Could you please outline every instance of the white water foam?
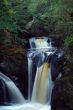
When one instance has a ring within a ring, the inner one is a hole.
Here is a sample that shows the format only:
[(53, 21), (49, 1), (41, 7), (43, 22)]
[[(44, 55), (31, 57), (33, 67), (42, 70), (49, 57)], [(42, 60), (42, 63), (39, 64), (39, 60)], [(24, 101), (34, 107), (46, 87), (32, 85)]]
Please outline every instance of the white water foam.
[(0, 110), (51, 110), (51, 107), (48, 105), (44, 105), (36, 103), (27, 103), (22, 105), (18, 105), (6, 106), (0, 106)]

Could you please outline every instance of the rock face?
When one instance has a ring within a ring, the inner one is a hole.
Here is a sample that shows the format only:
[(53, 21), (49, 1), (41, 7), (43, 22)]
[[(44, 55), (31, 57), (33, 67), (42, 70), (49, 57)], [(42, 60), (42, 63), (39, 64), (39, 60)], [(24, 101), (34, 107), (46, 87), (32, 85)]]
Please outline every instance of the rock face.
[(28, 69), (26, 68), (28, 68), (27, 64), (27, 60), (26, 51), (24, 48), (24, 47), (13, 44), (14, 45), (10, 44), (7, 44), (9, 45), (4, 45), (0, 46), (0, 71), (8, 76), (14, 81), (21, 91), (25, 97), (26, 99), (27, 97), (27, 95), (28, 91), (27, 93), (28, 89), (27, 91), (28, 87), (28, 71), (27, 73)]
[(57, 81), (56, 81), (52, 94), (52, 98), (51, 102), (52, 106), (52, 110), (73, 110), (73, 76), (69, 77), (66, 77), (61, 79)]

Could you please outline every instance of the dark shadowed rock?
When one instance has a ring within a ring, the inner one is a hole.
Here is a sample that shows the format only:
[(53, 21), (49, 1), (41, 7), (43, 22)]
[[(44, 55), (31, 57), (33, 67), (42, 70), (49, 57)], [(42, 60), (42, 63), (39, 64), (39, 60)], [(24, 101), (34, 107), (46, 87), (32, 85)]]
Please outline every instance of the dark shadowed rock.
[(26, 49), (25, 51), (24, 47), (20, 46), (13, 44), (15, 45), (10, 44), (8, 45), (4, 45), (0, 46), (0, 71), (4, 73), (4, 74), (8, 76), (14, 81), (21, 91), (25, 97), (26, 99), (28, 92), (27, 93), (28, 90), (28, 68), (27, 64), (28, 66), (27, 62)]
[(52, 110), (73, 110), (73, 77), (72, 76), (70, 77), (66, 77), (61, 79), (57, 81), (56, 80), (55, 86), (52, 93), (52, 101), (51, 99)]

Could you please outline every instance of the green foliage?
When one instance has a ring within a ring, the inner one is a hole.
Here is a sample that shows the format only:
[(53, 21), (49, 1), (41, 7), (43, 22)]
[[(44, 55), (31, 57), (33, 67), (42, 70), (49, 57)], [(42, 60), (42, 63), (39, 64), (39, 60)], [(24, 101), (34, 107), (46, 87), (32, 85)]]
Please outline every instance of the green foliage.
[(72, 64), (73, 66), (73, 34), (72, 34), (68, 36), (67, 36), (64, 41), (64, 46), (66, 51), (65, 52), (65, 56), (69, 64), (68, 65)]
[(10, 4), (9, 0), (2, 0), (0, 3), (1, 6), (0, 11), (0, 29), (4, 29), (9, 31), (13, 31), (16, 30), (17, 26), (16, 27), (16, 22), (13, 21), (14, 12)]
[(9, 31), (12, 32), (17, 32), (19, 29), (21, 32), (22, 28), (21, 24), (25, 25), (26, 23), (26, 19), (29, 20), (26, 18), (25, 17), (27, 13), (28, 15), (28, 11), (26, 9), (26, 5), (24, 0), (18, 0), (20, 1), (16, 0), (4, 0), (0, 1), (0, 29), (4, 29)]
[(27, 28), (26, 27), (27, 23), (28, 23), (35, 18), (34, 26), (37, 20), (38, 22), (38, 24), (43, 24), (43, 26), (48, 25), (52, 21), (54, 21), (53, 24), (55, 26), (55, 30), (54, 31), (64, 30), (66, 32), (67, 30), (67, 32), (71, 30), (72, 30), (73, 26), (73, 20), (71, 18), (71, 13), (73, 13), (73, 1), (71, 0), (1, 0), (0, 5), (0, 27), (1, 29), (5, 29), (10, 31), (13, 32), (17, 32), (18, 30), (23, 31)]
[(28, 43), (27, 42), (25, 39), (18, 38), (16, 35), (15, 38), (15, 42), (19, 45), (23, 45), (23, 46)]
[[(65, 35), (69, 35), (73, 33), (73, 16), (71, 16), (73, 12), (73, 2), (72, 0), (68, 1), (70, 0), (36, 0), (38, 1), (34, 0), (30, 0), (30, 3), (28, 5), (28, 9), (32, 16), (34, 16), (36, 18), (34, 24), (35, 26), (37, 21), (38, 25), (42, 25), (43, 27), (46, 26), (53, 25), (54, 29), (53, 30), (54, 35), (56, 33), (62, 33), (60, 32), (65, 33), (67, 34)], [(33, 28), (34, 30), (34, 25)]]
[[(68, 36), (73, 34), (73, 14), (72, 16), (73, 12), (73, 0), (1, 0), (0, 3), (0, 29), (9, 30), (7, 31), (13, 32), (24, 31), (27, 29), (27, 24), (31, 23), (30, 27), (31, 25), (32, 30), (34, 30), (34, 27), (38, 28), (38, 26), (42, 26), (43, 27), (51, 25), (55, 28), (53, 28), (53, 33), (64, 33)], [(32, 25), (33, 23), (33, 27)], [(48, 30), (49, 32), (49, 29)]]
[(65, 46), (68, 47), (72, 44), (73, 44), (73, 34), (69, 35), (71, 36), (67, 36), (67, 38), (65, 40)]

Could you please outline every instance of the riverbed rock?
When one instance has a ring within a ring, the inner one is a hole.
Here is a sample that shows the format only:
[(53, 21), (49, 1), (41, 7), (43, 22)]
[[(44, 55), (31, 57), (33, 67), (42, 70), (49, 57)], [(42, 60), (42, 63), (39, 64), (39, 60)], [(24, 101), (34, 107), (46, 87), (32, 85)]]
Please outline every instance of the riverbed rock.
[(56, 81), (52, 94), (52, 98), (51, 102), (52, 108), (51, 110), (73, 110), (73, 76), (67, 76), (61, 79)]

